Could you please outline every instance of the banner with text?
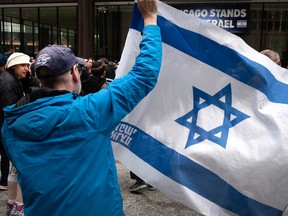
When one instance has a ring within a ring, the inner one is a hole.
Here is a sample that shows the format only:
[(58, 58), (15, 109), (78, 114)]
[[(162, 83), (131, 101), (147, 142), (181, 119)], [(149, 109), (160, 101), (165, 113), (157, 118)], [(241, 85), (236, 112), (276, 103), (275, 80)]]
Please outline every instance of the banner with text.
[(249, 9), (249, 4), (212, 4), (214, 5), (208, 4), (204, 4), (198, 5), (193, 4), (189, 5), (179, 5), (173, 6), (187, 14), (193, 15), (197, 17), (233, 33), (245, 33), (248, 31)]

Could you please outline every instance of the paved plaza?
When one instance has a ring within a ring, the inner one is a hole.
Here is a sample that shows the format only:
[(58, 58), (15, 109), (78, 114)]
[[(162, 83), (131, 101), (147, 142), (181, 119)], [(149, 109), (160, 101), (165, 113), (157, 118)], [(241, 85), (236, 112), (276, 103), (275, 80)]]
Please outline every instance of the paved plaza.
[[(179, 203), (172, 200), (168, 197), (162, 193), (157, 190), (155, 191), (144, 190), (141, 194), (133, 194), (129, 192), (129, 187), (135, 182), (130, 177), (129, 170), (126, 169), (120, 162), (116, 162), (121, 190), (123, 199), (124, 211), (126, 216), (202, 216), (198, 213)], [(0, 216), (5, 216), (5, 203), (7, 199), (7, 192), (0, 191)]]

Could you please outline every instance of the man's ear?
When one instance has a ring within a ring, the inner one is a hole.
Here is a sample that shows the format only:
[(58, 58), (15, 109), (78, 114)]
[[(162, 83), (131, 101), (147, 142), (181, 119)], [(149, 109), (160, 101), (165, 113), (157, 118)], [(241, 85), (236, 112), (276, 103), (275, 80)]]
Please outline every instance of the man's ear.
[(76, 82), (81, 82), (79, 71), (77, 65), (74, 65), (71, 71), (73, 80)]

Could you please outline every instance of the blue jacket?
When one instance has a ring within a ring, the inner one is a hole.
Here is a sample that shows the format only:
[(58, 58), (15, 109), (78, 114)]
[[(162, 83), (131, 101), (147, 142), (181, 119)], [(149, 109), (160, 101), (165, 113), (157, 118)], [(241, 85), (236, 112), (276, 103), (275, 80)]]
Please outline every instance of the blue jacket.
[[(108, 88), (96, 93), (81, 97), (69, 92), (63, 92), (50, 97), (48, 92), (45, 97), (37, 98), (33, 92), (25, 96), (29, 103), (19, 106), (14, 105), (4, 108), (5, 120), (2, 130), (4, 144), (12, 162), (18, 170), (19, 174), (18, 178), (23, 194), (25, 209), (25, 216), (59, 216), (72, 215), (99, 216), (124, 215), (121, 196), (118, 182), (115, 163), (110, 140), (110, 134), (123, 117), (129, 113), (155, 86), (160, 68), (162, 55), (162, 46), (159, 26), (149, 25), (143, 28), (143, 37), (140, 46), (140, 52), (132, 69), (129, 73), (122, 77), (113, 81)], [(37, 89), (38, 92), (45, 91), (45, 89)]]

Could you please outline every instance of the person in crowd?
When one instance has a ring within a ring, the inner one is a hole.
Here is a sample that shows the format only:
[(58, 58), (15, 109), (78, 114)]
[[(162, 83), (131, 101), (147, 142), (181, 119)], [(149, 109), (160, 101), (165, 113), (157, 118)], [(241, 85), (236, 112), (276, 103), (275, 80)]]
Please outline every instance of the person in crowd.
[(4, 72), (5, 68), (5, 67), (7, 60), (4, 56), (5, 55), (0, 54), (0, 73)]
[(83, 215), (87, 216), (104, 215), (124, 215), (121, 194), (119, 186), (115, 162), (110, 139), (110, 134), (120, 122), (155, 86), (161, 66), (162, 54), (161, 30), (157, 25), (157, 0), (138, 0), (138, 6), (144, 20), (143, 37), (140, 43), (140, 52), (132, 69), (124, 76), (112, 82), (109, 87), (96, 93), (80, 97), (81, 83), (80, 76), (77, 65), (78, 61), (70, 48), (56, 45), (46, 47), (37, 54), (35, 63), (35, 70), (43, 88), (36, 88), (16, 103), (3, 109), (6, 117), (2, 129), (2, 136), (4, 145), (11, 160), (19, 172), (18, 180), (22, 190), (25, 206), (24, 211), (25, 215), (51, 215), (55, 216), (72, 215)]
[(117, 67), (115, 63), (110, 61), (106, 67), (105, 66), (106, 78), (107, 82), (109, 83), (115, 79), (116, 71)]
[(86, 62), (87, 64), (86, 59), (80, 58), (81, 57), (76, 57), (78, 62), (79, 62), (78, 64), (78, 68), (80, 75), (81, 81), (83, 81), (87, 80), (90, 76), (90, 74), (88, 70), (87, 71)]
[(105, 64), (100, 60), (93, 62), (91, 73), (91, 77), (90, 75), (89, 78), (83, 81), (82, 82), (81, 96), (88, 94), (89, 93), (94, 93), (99, 91), (100, 90), (108, 87), (108, 83), (106, 81), (105, 68)]
[(154, 187), (148, 184), (143, 180), (131, 171), (130, 172), (130, 178), (135, 180), (135, 182), (129, 189), (130, 192), (132, 193), (136, 193), (136, 194), (140, 193), (143, 189), (147, 189), (151, 191), (157, 190)]
[(10, 58), (9, 57), (12, 53), (8, 51), (5, 51), (7, 52), (3, 52), (5, 53), (3, 54), (6, 59)]
[(84, 65), (85, 68), (89, 73), (91, 76), (92, 67), (94, 60), (91, 56), (90, 58), (88, 58), (85, 67)]
[[(7, 182), (9, 171), (9, 165), (10, 167), (8, 156), (7, 158), (6, 152), (2, 143), (0, 139), (0, 144), (1, 162), (1, 172), (0, 189), (1, 191), (6, 190), (8, 190), (8, 182)], [(5, 71), (5, 67), (7, 60), (4, 55), (0, 54), (0, 74)], [(3, 122), (3, 117), (1, 117), (1, 126)], [(6, 105), (4, 104), (0, 106), (2, 107)], [(0, 99), (2, 97), (0, 92)], [(3, 116), (3, 113), (0, 115)], [(1, 93), (4, 94), (4, 92)], [(2, 84), (3, 86), (3, 81)], [(1, 104), (1, 100), (0, 102)]]
[(281, 66), (281, 64), (280, 55), (275, 51), (268, 49), (264, 49), (266, 50), (262, 50), (260, 53), (267, 56), (268, 57), (273, 61), (280, 66)]
[(100, 61), (105, 65), (103, 66), (107, 66), (109, 64), (109, 60), (107, 58), (103, 57), (98, 60)]
[[(30, 57), (24, 53), (16, 52), (9, 56), (6, 66), (6, 70), (0, 74), (0, 104), (1, 108), (0, 123), (2, 127), (4, 120), (4, 115), (3, 108), (7, 106), (15, 103), (24, 96), (24, 92), (22, 84), (20, 80), (21, 79), (25, 78), (30, 69)], [(6, 186), (8, 190), (8, 201), (6, 205), (6, 215), (22, 215), (23, 211), (23, 205), (21, 191), (17, 184), (17, 171), (13, 165), (9, 174), (9, 158), (6, 153), (3, 143), (3, 137), (1, 137), (1, 170), (2, 174), (1, 179), (1, 186)], [(18, 154), (17, 150), (14, 154)]]

